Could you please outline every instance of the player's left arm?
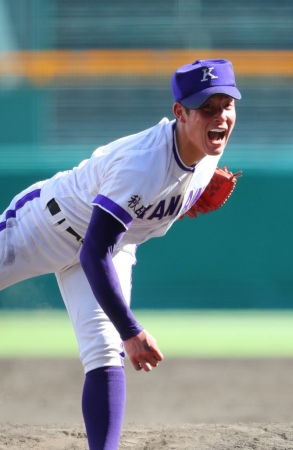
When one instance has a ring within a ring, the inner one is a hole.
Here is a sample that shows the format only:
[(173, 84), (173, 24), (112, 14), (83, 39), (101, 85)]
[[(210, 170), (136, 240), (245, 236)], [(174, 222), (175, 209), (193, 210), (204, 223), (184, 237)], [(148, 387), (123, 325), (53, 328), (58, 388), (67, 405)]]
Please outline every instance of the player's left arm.
[(210, 181), (203, 192), (199, 198), (184, 215), (179, 218), (183, 219), (185, 215), (191, 218), (196, 218), (198, 213), (203, 214), (214, 211), (218, 209), (223, 206), (231, 195), (235, 188), (238, 178), (242, 175), (242, 171), (233, 174), (232, 172), (228, 170), (227, 165), (222, 168), (217, 167)]

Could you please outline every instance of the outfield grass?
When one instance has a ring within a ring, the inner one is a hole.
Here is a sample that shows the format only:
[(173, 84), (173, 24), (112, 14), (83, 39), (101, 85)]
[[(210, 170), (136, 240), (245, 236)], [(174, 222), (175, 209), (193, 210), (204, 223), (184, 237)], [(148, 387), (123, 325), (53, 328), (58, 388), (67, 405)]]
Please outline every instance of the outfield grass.
[[(293, 311), (199, 311), (195, 310), (185, 311), (153, 311), (135, 311), (136, 316), (142, 325), (155, 336), (161, 349), (165, 356), (174, 357), (201, 357), (206, 358), (213, 357), (293, 357)], [(0, 318), (0, 358), (23, 357), (78, 357), (78, 351), (73, 330), (66, 312), (62, 311), (39, 311), (14, 312), (1, 311)]]
[(293, 311), (194, 311), (175, 311), (152, 313), (147, 312), (137, 315), (143, 324), (156, 338), (163, 352), (171, 356), (198, 357), (293, 357)]

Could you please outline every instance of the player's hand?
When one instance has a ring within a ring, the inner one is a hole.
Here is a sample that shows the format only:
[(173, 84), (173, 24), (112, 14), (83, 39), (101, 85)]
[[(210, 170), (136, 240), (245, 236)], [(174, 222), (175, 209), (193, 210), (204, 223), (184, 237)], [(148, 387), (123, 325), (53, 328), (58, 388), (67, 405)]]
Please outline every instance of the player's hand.
[(146, 330), (142, 330), (139, 334), (125, 341), (124, 342), (124, 346), (132, 364), (137, 371), (143, 369), (148, 372), (158, 365), (159, 361), (162, 361), (163, 355), (159, 349), (156, 341)]

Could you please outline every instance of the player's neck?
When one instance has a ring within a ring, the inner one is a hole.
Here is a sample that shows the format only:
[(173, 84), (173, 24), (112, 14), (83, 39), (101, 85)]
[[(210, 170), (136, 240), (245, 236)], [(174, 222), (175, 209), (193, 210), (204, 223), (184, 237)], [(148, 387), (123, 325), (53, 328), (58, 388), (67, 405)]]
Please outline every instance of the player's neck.
[(183, 130), (177, 122), (176, 130), (175, 128), (177, 146), (180, 157), (184, 164), (189, 167), (195, 167), (201, 160), (204, 156), (200, 150), (189, 140), (187, 135), (184, 132), (184, 128)]

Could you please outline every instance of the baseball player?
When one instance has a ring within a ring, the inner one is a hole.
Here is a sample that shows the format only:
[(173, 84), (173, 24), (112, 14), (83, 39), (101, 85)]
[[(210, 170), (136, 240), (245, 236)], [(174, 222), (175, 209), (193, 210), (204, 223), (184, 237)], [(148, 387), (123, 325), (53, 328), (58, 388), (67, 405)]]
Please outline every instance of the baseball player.
[(75, 331), (85, 375), (82, 403), (82, 408), (90, 450), (114, 450), (118, 448), (125, 406), (125, 383), (123, 361), (126, 351), (135, 370), (151, 371), (164, 358), (155, 340), (135, 318), (130, 308), (131, 270), (136, 261), (135, 252), (137, 246), (153, 237), (163, 236), (175, 221), (191, 209), (211, 180), (235, 124), (235, 100), (242, 97), (236, 86), (232, 63), (226, 60), (197, 60), (178, 69), (172, 76), (173, 110), (175, 121), (164, 118), (156, 125), (135, 135), (124, 137), (97, 149), (90, 158), (69, 171), (58, 173), (50, 179), (36, 183), (16, 196), (0, 218), (0, 290), (22, 280), (48, 273), (55, 273), (62, 296)]

